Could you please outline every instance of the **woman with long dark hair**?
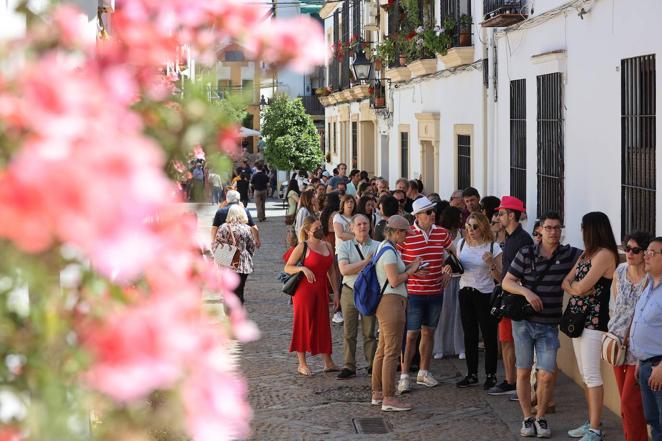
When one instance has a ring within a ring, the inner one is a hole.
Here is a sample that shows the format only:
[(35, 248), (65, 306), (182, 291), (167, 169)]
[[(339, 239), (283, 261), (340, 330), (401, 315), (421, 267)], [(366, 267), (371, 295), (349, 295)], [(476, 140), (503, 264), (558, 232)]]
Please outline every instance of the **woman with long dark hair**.
[(374, 197), (370, 194), (365, 194), (359, 198), (355, 214), (363, 214), (369, 219), (370, 225), (369, 234), (371, 238), (373, 235), (376, 222), (376, 202)]
[[(609, 309), (610, 317), (608, 325), (608, 332), (620, 338), (623, 343), (629, 338), (628, 332), (634, 315), (636, 303), (646, 287), (648, 280), (645, 269), (644, 252), (653, 238), (651, 234), (643, 232), (635, 232), (626, 236), (623, 241), (623, 248), (626, 258), (626, 262), (619, 265), (614, 274), (611, 290), (611, 300)], [(648, 436), (642, 401), (641, 392), (636, 377), (636, 368), (638, 360), (628, 351), (623, 365), (613, 367), (621, 403), (621, 413), (623, 424), (623, 430), (627, 441), (648, 441)]]
[(320, 215), (320, 221), (322, 226), (322, 230), (326, 241), (332, 245), (335, 251), (335, 232), (333, 226), (333, 218), (340, 208), (340, 195), (336, 192), (331, 192), (326, 194), (324, 207)]
[(590, 212), (583, 216), (581, 226), (585, 250), (577, 262), (574, 269), (565, 277), (562, 287), (571, 296), (567, 308), (576, 311), (583, 311), (586, 316), (581, 336), (572, 339), (577, 364), (587, 389), (586, 395), (589, 414), (589, 420), (581, 426), (568, 432), (571, 437), (581, 437), (583, 441), (599, 441), (603, 440), (600, 428), (604, 395), (603, 381), (600, 369), (601, 358), (602, 338), (608, 328), (610, 292), (614, 272), (618, 264), (618, 250), (609, 219), (603, 212)]

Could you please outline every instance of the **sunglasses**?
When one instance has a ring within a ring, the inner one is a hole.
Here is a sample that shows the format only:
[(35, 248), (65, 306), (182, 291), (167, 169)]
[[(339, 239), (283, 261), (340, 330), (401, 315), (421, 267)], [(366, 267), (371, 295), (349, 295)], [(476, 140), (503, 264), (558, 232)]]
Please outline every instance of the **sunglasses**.
[(476, 223), (470, 224), (472, 223), (467, 223), (464, 225), (468, 228), (466, 229), (470, 229), (474, 230), (474, 231), (479, 229), (479, 225)]
[(639, 247), (631, 247), (626, 245), (623, 249), (625, 253), (631, 252), (636, 255), (640, 254), (643, 250), (644, 252), (643, 248)]

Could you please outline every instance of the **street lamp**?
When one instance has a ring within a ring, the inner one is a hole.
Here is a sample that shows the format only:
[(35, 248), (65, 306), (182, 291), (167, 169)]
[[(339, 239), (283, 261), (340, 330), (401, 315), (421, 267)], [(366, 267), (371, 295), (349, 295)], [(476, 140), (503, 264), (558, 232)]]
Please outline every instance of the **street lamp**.
[(365, 81), (369, 80), (372, 70), (372, 62), (368, 60), (362, 47), (360, 47), (354, 59), (352, 66), (353, 71), (356, 79), (360, 81)]

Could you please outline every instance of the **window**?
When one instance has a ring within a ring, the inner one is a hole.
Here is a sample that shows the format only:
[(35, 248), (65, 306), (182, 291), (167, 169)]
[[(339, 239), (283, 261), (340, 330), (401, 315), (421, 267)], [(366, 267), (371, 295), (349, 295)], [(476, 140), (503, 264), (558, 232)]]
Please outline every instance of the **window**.
[(451, 47), (464, 46), (471, 46), (471, 31), (472, 27), (463, 23), (464, 19), (463, 16), (471, 16), (471, 6), (472, 0), (440, 0), (440, 18), (442, 23), (447, 19), (453, 20), (456, 24), (451, 36), (452, 40)]
[(409, 178), (409, 167), (408, 163), (409, 149), (409, 132), (401, 132), (400, 134), (401, 164), (401, 168), (400, 177)]
[(336, 154), (337, 152), (337, 131), (336, 133), (337, 128), (337, 124), (335, 121), (333, 124), (333, 129), (331, 135), (333, 139), (332, 143), (333, 147), (333, 153)]
[(245, 59), (244, 55), (242, 51), (234, 50), (229, 50), (224, 53), (224, 61), (228, 62), (237, 61), (245, 61)]
[(562, 81), (562, 73), (553, 73), (537, 77), (537, 213), (539, 218), (543, 213), (551, 210), (557, 212), (563, 219), (564, 215), (564, 159), (563, 126)]
[(242, 90), (247, 93), (252, 93), (253, 91), (253, 80), (242, 80)]
[(352, 122), (351, 125), (351, 168), (356, 169), (358, 166), (358, 122)]
[(621, 162), (622, 172), (621, 207), (621, 231), (622, 235), (638, 230), (654, 233), (656, 213), (655, 206), (655, 185), (656, 175), (655, 171), (656, 129), (656, 105), (655, 101), (656, 87), (655, 54), (621, 60)]
[(510, 195), (514, 196), (525, 202), (526, 200), (526, 79), (515, 80), (510, 82)]
[(469, 187), (471, 184), (471, 135), (457, 134), (457, 189), (463, 189)]
[[(342, 8), (342, 40), (343, 46), (347, 47), (350, 41), (350, 10), (349, 12), (350, 5), (348, 1), (344, 1)], [(349, 57), (348, 50), (345, 50), (343, 54), (342, 60), (340, 63), (340, 87), (343, 89), (350, 88)]]

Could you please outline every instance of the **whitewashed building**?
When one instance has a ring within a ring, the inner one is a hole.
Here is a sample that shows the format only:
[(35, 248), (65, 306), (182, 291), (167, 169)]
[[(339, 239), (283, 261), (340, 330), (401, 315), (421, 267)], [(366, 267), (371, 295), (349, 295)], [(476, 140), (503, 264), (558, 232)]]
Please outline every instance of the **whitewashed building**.
[[(565, 241), (582, 248), (581, 217), (589, 211), (603, 211), (610, 217), (616, 239), (635, 229), (662, 233), (662, 204), (660, 167), (662, 160), (656, 153), (657, 60), (662, 48), (662, 33), (656, 21), (662, 12), (662, 3), (655, 0), (401, 0), (380, 0), (381, 5), (370, 1), (328, 2), (321, 11), (330, 47), (349, 40), (359, 27), (363, 39), (373, 46), (398, 30), (400, 2), (434, 14), (436, 24), (442, 24), (445, 18), (472, 15), (471, 40), (454, 39), (448, 54), (435, 60), (411, 61), (405, 66), (394, 65), (375, 72), (365, 85), (355, 81), (348, 72), (351, 61), (330, 59), (328, 83), (334, 92), (324, 98), (327, 144), (333, 165), (343, 161), (387, 178), (392, 186), (398, 177), (421, 178), (426, 192), (436, 191), (445, 199), (456, 189), (474, 185), (482, 195), (516, 195), (525, 201), (530, 220), (549, 210), (557, 211), (565, 218)], [(558, 363), (564, 372), (580, 381), (570, 343), (564, 337)], [(618, 395), (611, 375), (606, 375), (606, 404), (618, 413)], [(381, 79), (386, 98), (382, 108), (367, 91), (370, 84), (376, 90), (376, 79)]]

